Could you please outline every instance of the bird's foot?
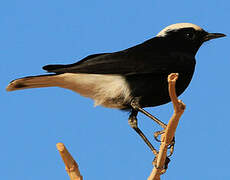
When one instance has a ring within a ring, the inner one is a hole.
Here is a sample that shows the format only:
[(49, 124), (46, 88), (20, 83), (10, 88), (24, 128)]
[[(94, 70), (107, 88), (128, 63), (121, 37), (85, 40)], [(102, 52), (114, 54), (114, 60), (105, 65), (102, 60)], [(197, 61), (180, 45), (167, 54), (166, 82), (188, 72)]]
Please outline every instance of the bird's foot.
[(161, 142), (162, 141), (157, 138), (164, 133), (165, 133), (165, 130), (161, 130), (163, 131), (157, 131), (154, 133), (154, 137), (157, 142)]
[[(170, 149), (168, 157), (169, 157), (173, 154), (174, 150), (175, 142), (175, 136), (174, 136), (170, 144), (169, 143), (168, 149)], [(158, 131), (154, 133), (154, 137), (157, 142), (161, 142), (161, 139), (160, 141), (158, 137), (166, 132), (164, 131), (166, 130), (161, 130), (163, 131)]]
[(173, 152), (174, 152), (175, 140), (175, 136), (174, 136), (170, 144), (169, 143), (168, 149), (170, 149), (168, 157), (172, 156)]
[(170, 163), (170, 158), (168, 157), (166, 157), (165, 162), (163, 167), (158, 167), (157, 164), (158, 154), (154, 159), (152, 163), (157, 169), (161, 169), (161, 174), (164, 174), (166, 171), (168, 167), (169, 161)]

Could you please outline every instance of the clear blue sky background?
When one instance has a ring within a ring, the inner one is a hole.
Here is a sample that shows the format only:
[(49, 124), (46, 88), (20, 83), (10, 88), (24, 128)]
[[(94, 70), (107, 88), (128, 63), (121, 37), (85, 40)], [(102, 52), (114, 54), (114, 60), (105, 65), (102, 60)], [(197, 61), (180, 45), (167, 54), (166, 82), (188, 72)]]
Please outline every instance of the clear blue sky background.
[[(6, 93), (5, 88), (11, 80), (22, 76), (43, 74), (42, 65), (57, 63), (73, 63), (88, 55), (95, 53), (117, 51), (140, 43), (154, 36), (164, 27), (171, 24), (181, 22), (191, 22), (199, 25), (210, 32), (220, 32), (230, 34), (229, 12), (230, 0), (211, 0), (207, 1), (195, 0), (188, 1), (180, 0), (171, 1), (151, 0), (142, 1), (136, 0), (47, 0), (32, 1), (26, 0), (9, 0), (1, 2), (0, 11), (0, 62), (1, 83), (0, 92), (1, 123), (0, 130), (1, 143), (0, 154), (0, 179), (9, 180), (17, 179), (26, 180), (54, 179), (59, 180), (69, 179), (56, 149), (56, 143), (63, 141), (80, 165), (80, 169), (85, 179), (96, 179), (113, 180), (117, 179), (138, 180), (145, 179), (149, 176), (152, 166), (153, 155), (142, 141), (129, 126), (127, 122), (128, 114), (120, 111), (101, 107), (94, 108), (92, 101), (70, 91), (58, 88), (36, 89)], [(229, 37), (211, 41), (203, 45), (197, 55), (197, 65), (194, 77), (188, 89), (180, 98), (186, 103), (187, 108), (179, 124), (176, 135), (176, 145), (174, 154), (168, 170), (162, 179), (179, 179), (183, 180), (204, 179), (214, 180), (219, 179), (230, 179), (229, 153), (230, 149), (229, 136), (229, 94), (230, 90), (229, 79), (229, 69), (230, 65), (229, 52), (230, 45)], [(147, 109), (166, 123), (172, 114), (172, 103), (154, 108)], [(140, 114), (139, 119), (140, 126), (151, 140), (153, 131), (161, 130), (151, 121)], [(155, 146), (159, 145), (154, 142)]]

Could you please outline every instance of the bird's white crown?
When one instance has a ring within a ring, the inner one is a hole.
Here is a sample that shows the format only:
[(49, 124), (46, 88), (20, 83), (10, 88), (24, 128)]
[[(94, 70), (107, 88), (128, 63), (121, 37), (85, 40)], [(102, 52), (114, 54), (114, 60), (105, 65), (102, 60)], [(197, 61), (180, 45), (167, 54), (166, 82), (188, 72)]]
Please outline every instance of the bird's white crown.
[(194, 28), (196, 30), (202, 30), (202, 28), (197, 25), (190, 23), (176, 23), (178, 24), (173, 24), (168, 26), (162, 30), (157, 34), (157, 37), (162, 37), (166, 36), (168, 31), (176, 30), (184, 28)]

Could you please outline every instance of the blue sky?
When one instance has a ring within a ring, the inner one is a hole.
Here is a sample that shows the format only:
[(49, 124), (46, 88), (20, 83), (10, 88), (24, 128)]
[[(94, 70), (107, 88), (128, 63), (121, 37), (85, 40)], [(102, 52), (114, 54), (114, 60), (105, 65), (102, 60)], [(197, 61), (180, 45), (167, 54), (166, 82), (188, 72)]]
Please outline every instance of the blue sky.
[[(230, 2), (226, 0), (218, 0), (202, 1), (198, 0), (188, 1), (179, 0), (173, 1), (148, 0), (144, 1), (130, 0), (98, 0), (94, 1), (86, 0), (41, 0), (37, 1), (21, 0), (10, 0), (2, 2), (0, 8), (0, 35), (1, 84), (0, 88), (1, 98), (0, 104), (1, 110), (1, 122), (0, 131), (1, 143), (0, 170), (1, 178), (6, 180), (17, 179), (29, 180), (52, 179), (60, 180), (68, 179), (64, 166), (56, 149), (56, 143), (60, 142), (64, 143), (80, 165), (80, 169), (85, 179), (102, 179), (109, 180), (122, 179), (135, 180), (146, 179), (151, 173), (153, 156), (147, 147), (129, 126), (127, 120), (128, 114), (120, 111), (101, 107), (94, 108), (92, 101), (70, 91), (58, 88), (35, 89), (8, 93), (4, 89), (10, 81), (16, 78), (29, 75), (43, 74), (42, 65), (57, 63), (73, 63), (90, 54), (115, 51), (127, 48), (142, 42), (154, 36), (164, 27), (171, 24), (181, 22), (192, 22), (211, 32), (220, 32), (230, 35), (229, 10)], [(196, 57), (197, 61), (196, 71), (189, 87), (180, 98), (188, 106), (179, 124), (176, 134), (176, 145), (174, 154), (168, 170), (162, 179), (184, 179), (188, 180), (199, 179), (229, 179), (229, 154), (230, 150), (229, 135), (229, 94), (230, 90), (229, 79), (229, 69), (230, 65), (229, 52), (229, 37), (206, 42), (200, 49)], [(146, 109), (167, 123), (172, 113), (172, 103), (163, 106)], [(151, 140), (153, 131), (160, 130), (157, 125), (144, 116), (139, 115), (139, 125)], [(155, 147), (159, 145), (154, 142)]]

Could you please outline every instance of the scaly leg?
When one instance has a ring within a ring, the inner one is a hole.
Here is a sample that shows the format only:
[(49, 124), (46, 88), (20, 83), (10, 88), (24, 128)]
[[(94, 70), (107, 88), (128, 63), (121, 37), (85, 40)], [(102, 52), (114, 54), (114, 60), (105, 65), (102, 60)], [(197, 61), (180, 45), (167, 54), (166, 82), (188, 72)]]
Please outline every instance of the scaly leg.
[(164, 129), (166, 128), (167, 124), (164, 123), (157, 118), (146, 111), (142, 108), (140, 107), (139, 102), (139, 98), (135, 98), (131, 101), (131, 105), (134, 110), (135, 108), (135, 110), (140, 112), (144, 114), (148, 117), (152, 119), (153, 120), (158, 124)]
[(137, 117), (138, 111), (137, 111), (133, 109), (132, 110), (128, 120), (129, 125), (133, 128), (144, 141), (148, 146), (154, 154), (155, 155), (159, 154), (158, 153), (158, 151), (157, 151), (146, 137), (144, 134), (138, 127), (137, 121)]
[[(154, 134), (154, 138), (158, 141), (160, 141), (157, 137), (162, 134), (164, 133), (165, 129), (167, 126), (168, 125), (164, 123), (157, 118), (146, 111), (142, 108), (140, 107), (139, 102), (139, 98), (138, 97), (134, 98), (131, 102), (131, 105), (134, 110), (136, 110), (136, 115), (138, 111), (144, 114), (148, 117), (153, 120), (163, 128), (163, 130), (162, 131), (158, 131), (155, 133)], [(171, 156), (173, 152), (175, 143), (175, 137), (174, 137), (170, 145), (169, 144), (170, 154), (169, 156)], [(150, 148), (152, 150), (150, 146), (149, 146), (147, 142), (149, 142), (151, 144), (146, 138), (143, 134), (143, 137), (142, 138), (145, 142)], [(141, 130), (138, 127), (139, 131)], [(133, 113), (131, 113), (130, 118), (132, 114)], [(138, 131), (136, 130), (135, 130), (136, 132)], [(142, 132), (140, 133), (144, 134)], [(137, 124), (137, 119), (136, 122)], [(139, 133), (138, 134), (141, 136)], [(136, 119), (136, 116), (135, 117)]]

